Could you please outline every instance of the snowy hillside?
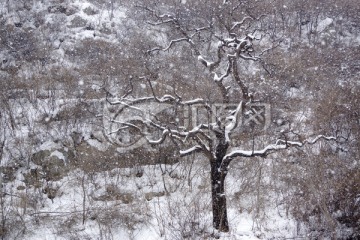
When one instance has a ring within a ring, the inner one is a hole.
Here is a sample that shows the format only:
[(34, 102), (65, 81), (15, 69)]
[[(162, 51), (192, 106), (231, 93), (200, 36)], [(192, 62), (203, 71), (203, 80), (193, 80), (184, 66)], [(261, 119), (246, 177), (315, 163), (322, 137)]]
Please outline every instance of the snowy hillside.
[(0, 239), (132, 239), (136, 240), (217, 239), (356, 239), (360, 237), (360, 157), (359, 152), (360, 120), (360, 9), (356, 1), (348, 0), (341, 1), (333, 0), (328, 4), (312, 1), (247, 1), (173, 0), (169, 1), (63, 0), (0, 0), (0, 187)]

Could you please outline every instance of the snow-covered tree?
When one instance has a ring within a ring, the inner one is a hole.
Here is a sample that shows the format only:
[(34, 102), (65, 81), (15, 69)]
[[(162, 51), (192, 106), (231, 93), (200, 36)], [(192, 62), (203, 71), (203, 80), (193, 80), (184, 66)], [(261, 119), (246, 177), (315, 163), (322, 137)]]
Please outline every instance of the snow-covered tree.
[[(319, 140), (335, 140), (335, 138), (316, 134), (311, 138), (301, 138), (289, 129), (288, 133), (273, 133), (269, 138), (273, 142), (257, 144), (238, 144), (233, 140), (237, 138), (238, 129), (251, 128), (251, 125), (243, 125), (244, 117), (253, 115), (265, 118), (270, 116), (259, 115), (254, 107), (259, 101), (256, 94), (249, 90), (249, 84), (242, 73), (244, 65), (255, 66), (268, 74), (272, 73), (262, 56), (280, 46), (282, 41), (281, 29), (278, 34), (270, 33), (265, 23), (268, 17), (264, 8), (256, 8), (247, 1), (211, 1), (196, 3), (198, 1), (177, 1), (172, 4), (145, 4), (136, 6), (137, 13), (144, 15), (146, 20), (142, 28), (149, 30), (140, 42), (149, 49), (144, 50), (144, 74), (136, 73), (130, 77), (129, 86), (123, 96), (116, 98), (110, 89), (108, 93), (108, 102), (112, 105), (121, 106), (121, 111), (111, 117), (110, 121), (118, 127), (110, 129), (109, 134), (114, 135), (135, 132), (150, 144), (162, 144), (169, 138), (178, 148), (181, 156), (197, 153), (202, 153), (209, 161), (211, 172), (213, 223), (214, 228), (223, 232), (229, 231), (225, 189), (225, 179), (229, 170), (229, 164), (235, 159), (259, 157), (265, 158), (270, 154), (291, 147), (301, 147), (314, 144)], [(161, 94), (156, 87), (161, 82), (167, 82), (166, 77), (180, 85), (195, 85), (199, 88), (204, 88), (202, 97), (195, 92), (190, 94), (186, 89), (172, 87)], [(180, 123), (184, 111), (194, 119), (198, 105), (206, 110), (207, 120), (202, 122), (191, 121), (187, 124)], [(168, 109), (172, 109), (170, 119), (156, 116), (161, 111), (153, 106), (166, 105)], [(149, 90), (134, 94), (134, 83), (142, 80)], [(165, 70), (166, 62), (180, 64), (185, 62), (173, 60), (178, 58), (194, 64), (174, 67), (170, 64)], [(129, 111), (137, 111), (136, 118), (118, 118), (122, 114), (129, 114)], [(217, 96), (209, 99), (209, 90)], [(179, 77), (173, 75), (172, 71), (180, 71)]]

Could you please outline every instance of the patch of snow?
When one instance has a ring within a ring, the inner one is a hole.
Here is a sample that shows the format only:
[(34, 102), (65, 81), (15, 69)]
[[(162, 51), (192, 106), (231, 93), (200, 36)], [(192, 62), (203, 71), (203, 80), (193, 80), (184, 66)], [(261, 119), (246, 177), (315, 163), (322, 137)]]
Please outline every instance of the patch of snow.
[(47, 141), (43, 143), (39, 148), (39, 149), (43, 151), (48, 150), (50, 151), (55, 149), (59, 149), (59, 144), (56, 143), (52, 141)]
[(50, 156), (54, 156), (58, 158), (59, 159), (63, 160), (65, 163), (66, 159), (65, 156), (60, 151), (56, 150), (54, 151), (50, 154)]
[(286, 96), (291, 97), (289, 98), (294, 98), (303, 97), (301, 89), (294, 87), (290, 87), (288, 91), (286, 92)]
[(103, 143), (95, 139), (89, 139), (88, 138), (87, 143), (90, 145), (101, 151), (106, 151), (108, 149), (109, 145), (108, 143)]
[(320, 21), (317, 27), (317, 31), (319, 32), (323, 32), (327, 27), (333, 23), (333, 19), (328, 17), (324, 19), (325, 20)]
[(84, 80), (79, 80), (78, 83), (79, 86), (83, 86), (84, 84)]

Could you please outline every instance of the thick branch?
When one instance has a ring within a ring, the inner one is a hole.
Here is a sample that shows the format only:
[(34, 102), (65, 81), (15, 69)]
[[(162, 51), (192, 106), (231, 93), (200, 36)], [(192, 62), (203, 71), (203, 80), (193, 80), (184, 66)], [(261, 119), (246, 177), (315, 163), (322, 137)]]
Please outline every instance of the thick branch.
[(246, 102), (249, 98), (249, 95), (247, 86), (241, 81), (238, 71), (237, 62), (235, 59), (231, 59), (229, 60), (232, 65), (232, 74), (234, 79), (239, 86), (242, 92), (243, 97)]
[(257, 156), (264, 157), (271, 153), (291, 147), (302, 147), (307, 144), (311, 144), (309, 145), (315, 144), (318, 140), (323, 139), (327, 141), (336, 140), (336, 138), (334, 137), (328, 137), (321, 135), (320, 135), (311, 140), (306, 140), (302, 142), (291, 141), (281, 140), (282, 139), (277, 140), (275, 144), (273, 144), (269, 145), (262, 149), (258, 150), (253, 150), (249, 151), (243, 150), (235, 150), (228, 154), (224, 156), (223, 160), (224, 164), (225, 164), (230, 161), (236, 157), (255, 157)]
[(241, 101), (233, 114), (234, 115), (228, 116), (226, 120), (230, 121), (228, 125), (225, 126), (225, 134), (224, 132), (225, 137), (225, 141), (229, 143), (230, 143), (230, 135), (234, 129), (238, 126), (239, 120), (239, 115), (243, 107), (243, 102)]
[(216, 81), (216, 83), (218, 87), (219, 88), (222, 95), (223, 101), (223, 103), (229, 103), (230, 101), (229, 95), (228, 93), (228, 89), (230, 88), (226, 88), (223, 84), (222, 81)]

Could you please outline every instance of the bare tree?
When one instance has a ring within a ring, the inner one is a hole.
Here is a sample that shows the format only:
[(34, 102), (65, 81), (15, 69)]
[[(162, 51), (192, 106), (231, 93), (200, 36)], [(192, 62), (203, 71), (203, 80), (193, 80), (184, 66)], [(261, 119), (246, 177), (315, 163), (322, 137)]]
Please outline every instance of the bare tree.
[[(110, 129), (109, 135), (116, 135), (125, 130), (129, 133), (136, 132), (150, 144), (163, 144), (167, 138), (178, 147), (182, 157), (199, 152), (206, 156), (209, 161), (211, 173), (213, 224), (214, 228), (222, 232), (229, 231), (227, 212), (225, 188), (225, 179), (229, 170), (229, 164), (235, 159), (260, 157), (264, 158), (270, 154), (291, 147), (301, 147), (314, 144), (321, 139), (329, 141), (336, 138), (318, 135), (310, 139), (302, 138), (292, 132), (269, 136), (274, 142), (270, 144), (244, 144), (251, 149), (245, 150), (234, 143), (237, 128), (251, 128), (251, 126), (241, 126), (242, 113), (249, 111), (254, 111), (253, 104), (257, 102), (250, 90), (241, 72), (244, 64), (257, 64), (270, 74), (262, 56), (281, 44), (281, 39), (272, 38), (262, 27), (267, 15), (245, 1), (208, 1), (211, 5), (205, 8), (195, 2), (185, 2), (166, 7), (162, 4), (152, 6), (148, 5), (137, 6), (138, 11), (146, 14), (146, 22), (158, 35), (159, 40), (156, 46), (151, 46), (145, 53), (146, 59), (155, 59), (159, 60), (180, 57), (187, 51), (186, 61), (194, 61), (194, 66), (198, 63), (196, 76), (201, 75), (204, 82), (200, 86), (206, 88), (207, 83), (212, 85), (207, 91), (212, 91), (216, 93), (215, 101), (221, 109), (232, 104), (233, 108), (229, 111), (219, 111), (205, 94), (204, 97), (193, 96), (186, 97), (186, 90), (172, 89), (161, 95), (155, 86), (167, 77), (171, 77), (171, 73), (160, 72), (158, 62), (146, 64), (144, 75), (137, 76), (137, 80), (146, 81), (149, 91), (141, 96), (134, 94), (133, 84), (135, 76), (132, 77), (128, 88), (123, 96), (115, 98), (108, 89), (108, 104), (113, 105), (122, 105), (122, 109), (109, 120), (118, 127)], [(194, 121), (184, 127), (177, 120), (181, 117), (177, 109), (181, 108), (191, 112), (193, 118), (196, 112), (191, 110), (201, 105), (209, 117), (207, 123), (198, 123)], [(174, 121), (156, 116), (157, 109), (138, 108), (137, 104), (152, 106), (148, 103), (166, 104), (173, 109)], [(134, 121), (118, 118), (119, 114), (125, 113), (124, 106), (128, 109), (143, 112)], [(188, 81), (195, 81), (195, 76), (183, 71), (183, 75), (190, 75)], [(213, 80), (210, 84), (206, 82), (209, 77)]]

